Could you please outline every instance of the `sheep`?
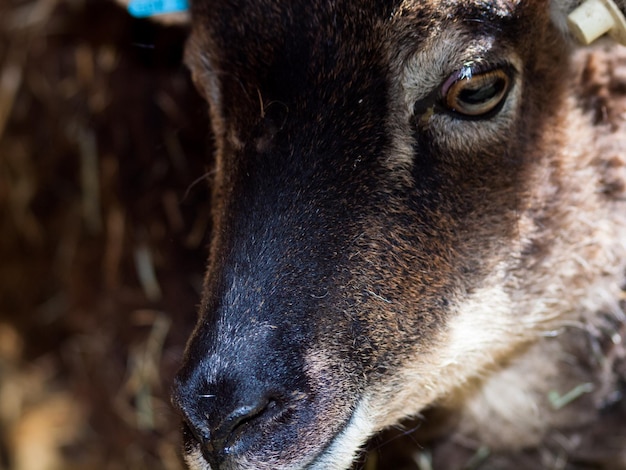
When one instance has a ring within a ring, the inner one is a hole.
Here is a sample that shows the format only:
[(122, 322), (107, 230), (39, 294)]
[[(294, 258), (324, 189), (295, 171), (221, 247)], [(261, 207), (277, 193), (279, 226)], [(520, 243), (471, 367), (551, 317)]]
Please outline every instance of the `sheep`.
[[(213, 179), (213, 233), (199, 317), (173, 390), (173, 402), (182, 415), (185, 459), (191, 469), (345, 470), (358, 458), (368, 438), (413, 416), (445, 415), (445, 434), (438, 434), (433, 453), (445, 462), (453, 445), (467, 441), (491, 450), (491, 468), (526, 468), (511, 456), (535, 451), (547, 469), (548, 454), (572, 450), (557, 438), (607, 418), (603, 410), (624, 407), (626, 324), (623, 289), (626, 266), (626, 53), (607, 42), (593, 48), (576, 47), (567, 31), (567, 16), (580, 2), (565, 0), (293, 0), (196, 0), (191, 3), (191, 32), (185, 57), (196, 85), (208, 102), (217, 152)], [(626, 468), (626, 438), (622, 432), (612, 463), (605, 468)], [(421, 426), (426, 432), (433, 423), (426, 418)], [(449, 461), (439, 468), (457, 468)]]

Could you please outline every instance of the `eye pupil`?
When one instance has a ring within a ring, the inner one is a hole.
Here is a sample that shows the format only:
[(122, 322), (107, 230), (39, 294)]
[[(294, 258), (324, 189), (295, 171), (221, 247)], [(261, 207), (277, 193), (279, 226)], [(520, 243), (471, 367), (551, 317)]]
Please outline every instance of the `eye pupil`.
[(444, 105), (450, 110), (457, 114), (473, 117), (483, 117), (499, 109), (499, 107), (504, 101), (510, 86), (511, 81), (508, 73), (502, 69), (496, 69), (485, 73), (475, 74), (468, 74), (464, 73), (444, 89)]
[(476, 89), (468, 87), (460, 92), (457, 97), (458, 101), (472, 105), (477, 105), (490, 100), (496, 97), (505, 89), (506, 85), (505, 80), (499, 78), (494, 81)]

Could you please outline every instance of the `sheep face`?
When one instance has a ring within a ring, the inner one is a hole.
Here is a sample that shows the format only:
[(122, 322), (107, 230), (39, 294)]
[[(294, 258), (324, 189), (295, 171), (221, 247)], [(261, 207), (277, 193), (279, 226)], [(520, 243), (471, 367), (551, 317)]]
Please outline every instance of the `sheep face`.
[[(198, 87), (209, 102), (217, 150), (214, 181), (213, 237), (200, 317), (175, 386), (174, 401), (184, 417), (186, 459), (193, 469), (347, 469), (368, 437), (454, 392), (550, 329), (585, 296), (584, 289), (565, 300), (561, 291), (596, 275), (572, 267), (571, 249), (598, 235), (581, 229), (566, 240), (548, 237), (569, 223), (562, 201), (575, 196), (596, 201), (595, 179), (568, 171), (580, 153), (576, 146), (591, 138), (580, 130), (577, 145), (567, 144), (566, 130), (580, 125), (566, 118), (573, 105), (565, 94), (570, 78), (567, 46), (554, 21), (555, 9), (545, 1), (484, 0), (468, 1), (351, 1), (197, 0), (192, 4), (193, 30), (186, 56)], [(594, 253), (600, 265), (610, 263)]]

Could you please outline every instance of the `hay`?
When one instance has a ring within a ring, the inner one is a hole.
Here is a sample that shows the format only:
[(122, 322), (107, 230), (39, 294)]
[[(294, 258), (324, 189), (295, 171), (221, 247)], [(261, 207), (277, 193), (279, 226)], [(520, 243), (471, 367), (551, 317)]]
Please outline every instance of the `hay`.
[(24, 470), (81, 469), (181, 469), (177, 417), (169, 407), (169, 387), (194, 320), (206, 253), (209, 205), (207, 184), (191, 184), (210, 167), (211, 151), (206, 106), (196, 94), (181, 61), (185, 30), (168, 29), (133, 19), (109, 0), (10, 0), (0, 5), (0, 469)]

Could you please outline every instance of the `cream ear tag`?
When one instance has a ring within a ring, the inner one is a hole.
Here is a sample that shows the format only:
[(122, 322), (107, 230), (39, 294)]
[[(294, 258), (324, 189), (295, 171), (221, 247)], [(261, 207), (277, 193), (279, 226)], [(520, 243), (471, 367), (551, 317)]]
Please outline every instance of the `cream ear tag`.
[(188, 5), (187, 0), (132, 0), (128, 5), (128, 10), (131, 15), (138, 18), (143, 18), (174, 13), (183, 12), (188, 10)]
[(586, 0), (568, 16), (568, 22), (570, 30), (575, 37), (583, 44), (589, 44), (603, 35), (607, 33), (615, 40), (619, 43), (626, 46), (626, 19), (623, 12), (622, 13), (613, 0)]

